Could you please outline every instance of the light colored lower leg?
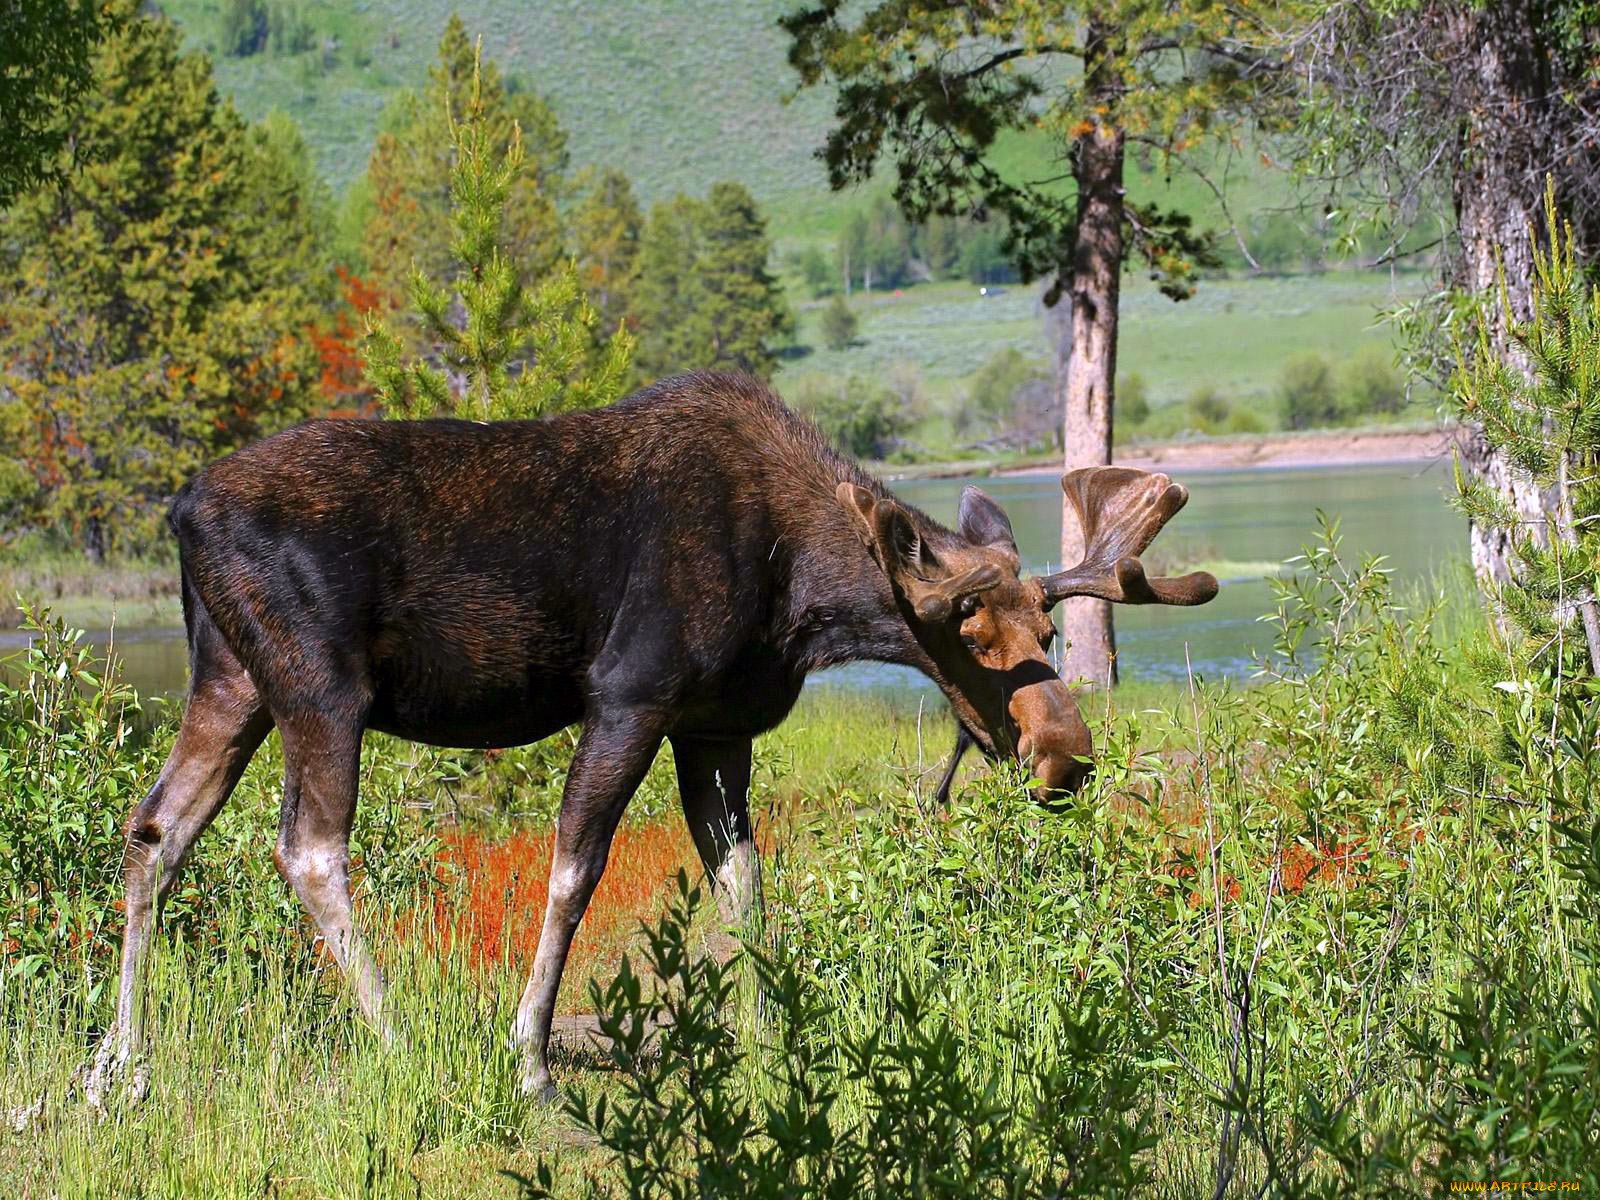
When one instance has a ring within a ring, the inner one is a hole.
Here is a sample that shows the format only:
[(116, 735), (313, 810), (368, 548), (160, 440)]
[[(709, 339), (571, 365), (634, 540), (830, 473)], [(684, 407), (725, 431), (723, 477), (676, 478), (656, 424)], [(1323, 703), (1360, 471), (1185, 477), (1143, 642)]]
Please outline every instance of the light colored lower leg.
[[(101, 1105), (110, 1082), (132, 1058), (143, 1038), (143, 970), (159, 905), (173, 885), (196, 839), (228, 798), (266, 729), (251, 694), (235, 689), (218, 701), (213, 691), (192, 698), (182, 729), (153, 789), (132, 814), (124, 853), (125, 925), (114, 1023), (99, 1048), (85, 1085), (91, 1103)], [(141, 1072), (132, 1082), (131, 1093), (142, 1094), (145, 1080)]]
[(381, 973), (355, 926), (351, 900), (347, 848), (315, 847), (279, 852), (279, 862), (297, 897), (312, 917), (352, 990), (363, 1016), (387, 1039), (393, 1035), (383, 1016), (384, 987)]
[(575, 862), (558, 847), (553, 858), (543, 927), (530, 976), (520, 1001), (512, 1033), (513, 1044), (525, 1050), (520, 1082), (524, 1092), (547, 1100), (555, 1094), (548, 1066), (548, 1045), (559, 986), (575, 932), (604, 868), (604, 863)]
[(760, 865), (753, 838), (747, 834), (726, 846), (723, 859), (714, 874), (720, 915), (725, 923), (732, 926), (742, 926), (761, 905)]

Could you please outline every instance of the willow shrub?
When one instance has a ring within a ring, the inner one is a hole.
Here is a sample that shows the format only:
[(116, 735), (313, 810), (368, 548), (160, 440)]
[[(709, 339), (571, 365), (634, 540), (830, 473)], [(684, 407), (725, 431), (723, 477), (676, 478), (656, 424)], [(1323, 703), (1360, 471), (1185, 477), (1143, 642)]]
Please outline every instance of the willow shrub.
[[(1435, 610), (1397, 606), (1381, 561), (1348, 562), (1332, 525), (1280, 588), (1262, 686), (1242, 691), (1195, 682), (1184, 702), (1160, 713), (1111, 713), (1095, 784), (1058, 808), (1041, 809), (1018, 773), (1003, 770), (961, 789), (949, 813), (929, 813), (904, 789), (841, 797), (769, 870), (768, 926), (745, 954), (764, 987), (762, 1004), (738, 1003), (735, 968), (688, 953), (689, 897), (650, 931), (645, 967), (592, 994), (612, 1044), (622, 1098), (576, 1087), (568, 1111), (614, 1155), (616, 1171), (587, 1180), (590, 1194), (739, 1196), (948, 1194), (1006, 1196), (1112, 1193), (1251, 1195), (1434, 1194), (1454, 1179), (1595, 1180), (1600, 1058), (1595, 960), (1600, 852), (1593, 771), (1597, 705), (1555, 672), (1535, 673), (1487, 640), (1447, 647), (1434, 635)], [(548, 1163), (524, 1190), (547, 1195), (560, 1177)]]
[[(9, 976), (70, 975), (86, 979), (91, 1002), (114, 967), (121, 931), (123, 825), (128, 813), (157, 777), (174, 732), (165, 710), (148, 710), (73, 629), (30, 608), (24, 626), (34, 638), (0, 684), (0, 969)], [(221, 949), (221, 914), (232, 914), (227, 953), (248, 956), (306, 953), (310, 948), (296, 900), (275, 873), (272, 858), (281, 799), (282, 757), (274, 737), (259, 752), (227, 806), (201, 840), (161, 913), (165, 934)], [(361, 897), (378, 902), (409, 895), (434, 882), (436, 842), (416, 810), (434, 804), (433, 782), (451, 765), (446, 756), (374, 737), (363, 755), (362, 792), (351, 843)]]

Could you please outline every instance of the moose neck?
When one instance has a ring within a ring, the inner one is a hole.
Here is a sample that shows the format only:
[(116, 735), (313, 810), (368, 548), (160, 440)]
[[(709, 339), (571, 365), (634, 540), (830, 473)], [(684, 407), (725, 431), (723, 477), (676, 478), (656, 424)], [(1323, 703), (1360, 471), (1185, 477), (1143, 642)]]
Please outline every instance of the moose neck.
[[(778, 555), (784, 559), (784, 595), (775, 609), (778, 638), (786, 658), (800, 674), (854, 661), (877, 661), (914, 667), (944, 687), (945, 682), (911, 630), (908, 613), (898, 600), (883, 569), (864, 544), (834, 494), (839, 482), (850, 482), (887, 496), (886, 489), (849, 460), (828, 454), (808, 466), (799, 479), (785, 480), (783, 500), (774, 506)], [(903, 505), (928, 543), (935, 546), (956, 536), (919, 511)]]

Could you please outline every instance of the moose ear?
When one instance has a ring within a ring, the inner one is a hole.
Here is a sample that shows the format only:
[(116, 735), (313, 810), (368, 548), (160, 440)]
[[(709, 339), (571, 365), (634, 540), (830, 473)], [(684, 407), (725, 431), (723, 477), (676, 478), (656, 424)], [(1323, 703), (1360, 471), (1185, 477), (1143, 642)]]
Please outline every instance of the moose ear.
[(875, 550), (875, 518), (876, 498), (868, 489), (848, 482), (840, 482), (836, 489), (836, 498), (841, 507), (850, 515), (858, 537), (871, 549)]
[(1001, 506), (976, 486), (966, 486), (961, 495), (958, 517), (958, 530), (966, 540), (976, 545), (997, 546), (1015, 551), (1015, 538), (1009, 518)]
[(957, 575), (950, 575), (924, 545), (908, 513), (891, 499), (880, 499), (866, 489), (844, 481), (836, 487), (836, 499), (852, 517), (857, 533), (887, 574), (896, 591), (910, 604), (918, 619), (927, 622), (944, 622), (952, 616), (956, 603), (964, 597), (994, 588), (1000, 581), (1000, 570), (991, 564), (984, 564)]
[(854, 519), (857, 534), (892, 578), (908, 571), (917, 575), (938, 564), (931, 561), (908, 514), (891, 499), (881, 499), (865, 488), (842, 481), (836, 488), (836, 499)]

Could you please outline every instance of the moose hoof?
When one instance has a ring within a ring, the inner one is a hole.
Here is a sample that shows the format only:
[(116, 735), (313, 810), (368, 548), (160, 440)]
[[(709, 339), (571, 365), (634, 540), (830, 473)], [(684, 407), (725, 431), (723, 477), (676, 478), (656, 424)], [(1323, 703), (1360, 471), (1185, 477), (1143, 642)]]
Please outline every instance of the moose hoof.
[(546, 1106), (555, 1104), (558, 1098), (558, 1092), (547, 1070), (542, 1069), (530, 1075), (524, 1072), (520, 1084), (523, 1095), (538, 1104)]
[(110, 1102), (117, 1100), (129, 1107), (136, 1105), (145, 1098), (149, 1087), (148, 1065), (134, 1060), (130, 1042), (115, 1026), (105, 1037), (96, 1052), (93, 1064), (83, 1081), (85, 1097), (91, 1108), (104, 1112)]

